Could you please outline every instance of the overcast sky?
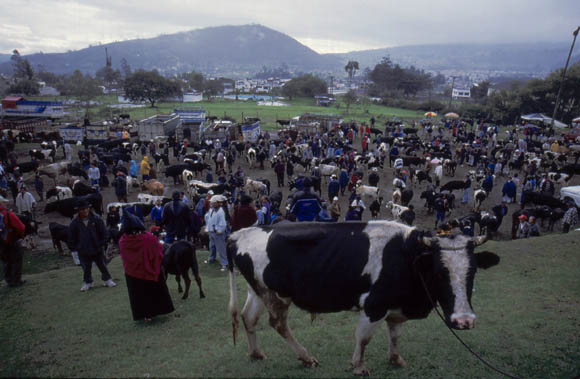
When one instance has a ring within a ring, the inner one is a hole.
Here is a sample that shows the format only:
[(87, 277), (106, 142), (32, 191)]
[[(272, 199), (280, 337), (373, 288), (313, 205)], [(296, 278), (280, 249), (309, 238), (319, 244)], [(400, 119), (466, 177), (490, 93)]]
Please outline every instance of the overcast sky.
[(213, 26), (257, 23), (287, 34), (320, 53), (339, 52), (415, 44), (470, 42), (534, 42), (538, 41), (571, 42), (573, 30), (580, 25), (580, 0), (356, 0), (222, 0), (204, 1), (182, 0), (17, 0), (0, 0), (0, 53), (10, 53), (17, 48), (21, 54), (59, 52), (84, 48), (91, 44), (105, 43), (136, 38), (141, 38)]

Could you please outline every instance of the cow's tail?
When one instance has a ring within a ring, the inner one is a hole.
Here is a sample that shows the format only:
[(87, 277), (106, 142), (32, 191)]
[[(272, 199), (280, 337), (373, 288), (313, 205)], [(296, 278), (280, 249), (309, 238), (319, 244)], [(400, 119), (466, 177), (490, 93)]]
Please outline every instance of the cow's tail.
[(234, 240), (228, 239), (227, 244), (227, 255), (229, 271), (229, 275), (230, 297), (228, 307), (229, 312), (232, 325), (232, 332), (234, 346), (236, 344), (238, 325), (238, 309), (237, 292), (235, 282), (234, 255), (236, 254), (237, 248), (236, 244)]

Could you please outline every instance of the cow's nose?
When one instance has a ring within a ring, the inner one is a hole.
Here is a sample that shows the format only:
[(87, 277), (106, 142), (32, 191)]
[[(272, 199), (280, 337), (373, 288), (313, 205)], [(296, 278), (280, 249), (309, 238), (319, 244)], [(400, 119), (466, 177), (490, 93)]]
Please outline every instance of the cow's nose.
[(451, 323), (456, 327), (459, 329), (473, 329), (475, 326), (475, 315), (461, 315), (459, 316), (452, 316), (451, 319)]

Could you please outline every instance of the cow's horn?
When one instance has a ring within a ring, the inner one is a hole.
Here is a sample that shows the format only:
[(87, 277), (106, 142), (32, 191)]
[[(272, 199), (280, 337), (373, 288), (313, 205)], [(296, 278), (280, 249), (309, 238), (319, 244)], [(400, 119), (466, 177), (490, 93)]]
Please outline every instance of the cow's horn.
[(483, 236), (476, 237), (473, 239), (474, 245), (474, 247), (481, 245), (486, 242), (488, 238), (487, 235), (483, 235)]
[(423, 237), (422, 240), (423, 244), (429, 247), (432, 247), (433, 242), (433, 238), (427, 237)]

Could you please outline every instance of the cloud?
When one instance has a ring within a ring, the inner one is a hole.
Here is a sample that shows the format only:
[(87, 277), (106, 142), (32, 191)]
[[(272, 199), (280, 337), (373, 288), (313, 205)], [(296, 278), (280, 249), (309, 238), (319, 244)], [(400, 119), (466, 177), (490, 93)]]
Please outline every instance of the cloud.
[(40, 51), (53, 52), (84, 48), (90, 44), (103, 43), (136, 38), (143, 38), (212, 26), (258, 23), (287, 34), (306, 44), (318, 52), (335, 52), (413, 44), (468, 42), (509, 42), (564, 41), (571, 39), (571, 32), (577, 27), (580, 4), (579, 0), (560, 0), (556, 3), (543, 0), (489, 0), (477, 2), (454, 0), (408, 0), (404, 1), (386, 0), (363, 0), (356, 2), (344, 0), (295, 0), (291, 2), (278, 0), (215, 0), (211, 2), (191, 0), (137, 1), (95, 0), (0, 0), (0, 52), (9, 53), (16, 47), (24, 54)]

